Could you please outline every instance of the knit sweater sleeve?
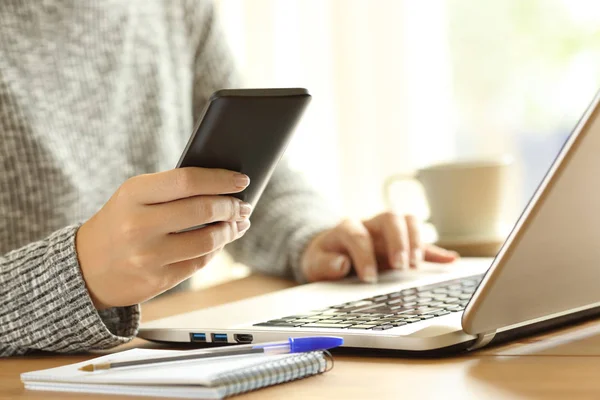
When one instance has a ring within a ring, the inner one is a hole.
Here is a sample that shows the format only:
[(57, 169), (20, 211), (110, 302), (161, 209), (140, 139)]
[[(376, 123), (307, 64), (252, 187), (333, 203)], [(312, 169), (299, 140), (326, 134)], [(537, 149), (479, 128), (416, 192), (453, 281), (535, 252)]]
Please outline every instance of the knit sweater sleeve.
[(112, 347), (130, 340), (136, 333), (139, 321), (139, 306), (108, 309), (100, 312), (96, 310), (91, 300), (81, 273), (75, 248), (75, 237), (78, 226), (74, 225), (59, 230), (42, 240), (0, 256), (0, 356), (19, 355), (38, 350), (60, 352), (72, 352)]
[[(251, 218), (252, 225), (248, 233), (241, 239), (228, 245), (226, 249), (236, 260), (258, 271), (296, 279), (299, 283), (306, 281), (300, 270), (300, 261), (302, 253), (309, 242), (317, 233), (333, 226), (339, 221), (339, 217), (334, 211), (300, 174), (288, 167), (285, 156), (272, 176)], [(216, 90), (230, 87), (240, 87), (241, 80), (229, 50), (211, 2), (195, 3), (195, 10), (187, 15), (193, 16), (195, 23), (190, 26), (201, 27), (196, 33), (197, 45), (194, 69), (195, 76), (194, 93), (194, 118), (198, 119), (210, 95)]]

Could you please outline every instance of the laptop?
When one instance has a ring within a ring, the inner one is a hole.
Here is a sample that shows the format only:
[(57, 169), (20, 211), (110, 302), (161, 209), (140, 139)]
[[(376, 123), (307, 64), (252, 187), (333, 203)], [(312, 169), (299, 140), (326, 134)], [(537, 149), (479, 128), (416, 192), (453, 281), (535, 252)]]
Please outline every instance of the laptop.
[(344, 347), (393, 350), (421, 354), (443, 354), (478, 349), (490, 344), (599, 315), (600, 309), (600, 92), (581, 118), (495, 258), (461, 259), (451, 265), (426, 264), (417, 270), (383, 272), (377, 284), (360, 283), (356, 277), (334, 282), (311, 283), (219, 306), (178, 315), (142, 324), (138, 336), (153, 341), (199, 343), (250, 343), (285, 340), (289, 337), (325, 335), (344, 337)]

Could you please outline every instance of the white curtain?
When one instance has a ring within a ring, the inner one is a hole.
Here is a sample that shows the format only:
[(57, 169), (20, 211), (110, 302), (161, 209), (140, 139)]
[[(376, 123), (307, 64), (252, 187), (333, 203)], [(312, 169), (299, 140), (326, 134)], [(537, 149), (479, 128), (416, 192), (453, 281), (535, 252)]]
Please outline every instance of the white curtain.
[[(383, 0), (218, 0), (217, 5), (227, 38), (248, 87), (307, 87), (313, 96), (313, 100), (288, 152), (293, 166), (305, 174), (324, 194), (350, 216), (368, 216), (382, 209), (381, 186), (386, 176), (393, 173), (410, 172), (420, 165), (453, 157), (455, 153), (451, 71), (445, 4), (442, 0), (419, 1)], [(397, 204), (404, 211), (426, 213), (421, 197), (410, 187), (404, 188)]]

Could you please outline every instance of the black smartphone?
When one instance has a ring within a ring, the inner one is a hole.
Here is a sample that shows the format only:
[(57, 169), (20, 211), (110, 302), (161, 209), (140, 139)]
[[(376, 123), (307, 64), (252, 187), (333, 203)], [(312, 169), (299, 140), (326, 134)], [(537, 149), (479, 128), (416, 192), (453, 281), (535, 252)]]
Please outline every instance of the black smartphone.
[(183, 167), (221, 168), (243, 173), (249, 176), (250, 184), (243, 192), (231, 195), (255, 206), (266, 186), (285, 150), (297, 125), (312, 97), (305, 88), (278, 88), (276, 89), (226, 89), (215, 92), (210, 98), (202, 116), (198, 122), (177, 165), (178, 168)]

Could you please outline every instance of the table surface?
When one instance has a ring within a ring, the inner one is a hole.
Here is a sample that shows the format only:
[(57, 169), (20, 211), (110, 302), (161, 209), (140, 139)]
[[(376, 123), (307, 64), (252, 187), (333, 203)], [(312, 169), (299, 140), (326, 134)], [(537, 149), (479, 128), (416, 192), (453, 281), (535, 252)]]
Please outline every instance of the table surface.
[[(502, 346), (486, 349), (463, 356), (440, 359), (411, 359), (386, 356), (368, 357), (352, 355), (335, 355), (335, 368), (324, 374), (239, 396), (245, 399), (330, 399), (334, 398), (357, 399), (442, 398), (476, 399), (523, 398), (561, 399), (566, 398), (600, 398), (600, 381), (597, 377), (600, 370), (600, 321), (592, 321), (542, 335), (528, 338)], [(208, 307), (293, 286), (289, 281), (257, 275), (248, 277), (203, 290), (177, 293), (155, 299), (142, 306), (143, 319), (147, 321), (203, 307)], [(50, 354), (0, 359), (0, 398), (21, 399), (73, 399), (77, 398), (96, 399), (113, 399), (117, 396), (73, 394), (25, 391), (19, 377), (22, 372), (50, 368), (93, 358), (98, 354), (66, 355)], [(138, 339), (110, 351), (139, 347), (155, 348), (163, 346)]]

